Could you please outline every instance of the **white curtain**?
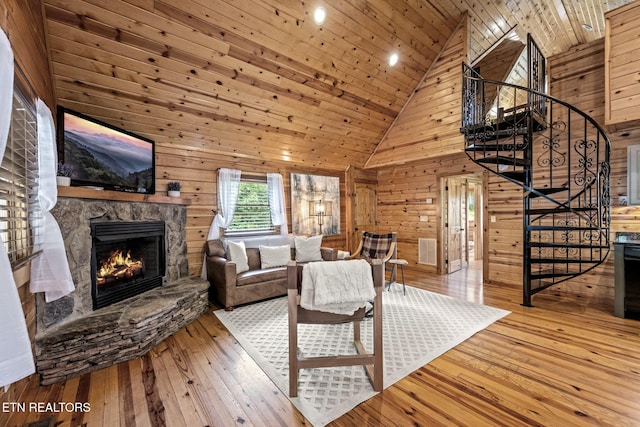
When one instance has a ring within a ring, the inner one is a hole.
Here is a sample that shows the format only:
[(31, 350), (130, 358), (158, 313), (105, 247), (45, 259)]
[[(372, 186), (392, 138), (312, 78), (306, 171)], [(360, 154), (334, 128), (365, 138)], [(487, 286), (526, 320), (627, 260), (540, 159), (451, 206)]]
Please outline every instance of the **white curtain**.
[[(218, 239), (220, 236), (219, 229), (228, 227), (232, 222), (237, 203), (241, 174), (241, 170), (227, 169), (224, 168), (219, 170), (218, 179), (218, 211), (213, 220), (209, 230), (207, 240)], [(203, 259), (203, 265), (201, 278), (207, 279), (206, 264), (206, 253)]]
[(75, 289), (70, 272), (63, 239), (57, 222), (49, 211), (54, 207), (57, 201), (57, 193), (56, 178), (57, 162), (54, 121), (50, 110), (42, 100), (37, 99), (37, 108), (38, 142), (39, 165), (38, 192), (37, 196), (40, 207), (43, 213), (42, 222), (44, 233), (37, 234), (35, 239), (36, 249), (42, 251), (40, 255), (34, 259), (31, 265), (31, 276), (30, 289), (31, 293), (44, 292), (46, 301), (51, 302), (68, 294)]
[(218, 179), (218, 211), (213, 221), (209, 231), (207, 240), (216, 239), (220, 237), (219, 228), (227, 228), (232, 222), (236, 207), (238, 198), (239, 187), (240, 183), (241, 171), (232, 169), (220, 169)]
[(271, 214), (271, 218), (273, 225), (280, 226), (281, 234), (284, 235), (288, 235), (288, 227), (286, 213), (283, 179), (281, 174), (277, 173), (267, 173), (267, 183), (269, 202)]
[[(4, 243), (0, 236), (0, 326), (0, 386), (8, 385), (35, 372), (34, 361), (24, 315), (13, 274)], [(0, 30), (0, 161), (4, 157), (11, 118), (13, 95), (13, 55), (9, 41), (5, 33)]]

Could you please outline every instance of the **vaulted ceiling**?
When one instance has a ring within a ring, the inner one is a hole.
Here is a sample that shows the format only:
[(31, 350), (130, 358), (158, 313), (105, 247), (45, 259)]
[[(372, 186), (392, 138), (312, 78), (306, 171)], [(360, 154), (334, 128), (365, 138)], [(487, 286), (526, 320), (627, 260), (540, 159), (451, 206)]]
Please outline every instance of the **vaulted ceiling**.
[[(529, 31), (547, 56), (604, 36), (604, 12), (630, 0), (509, 0), (479, 2), (475, 0), (315, 0), (43, 0), (56, 93), (59, 104), (156, 140), (158, 146), (207, 153), (222, 153), (241, 158), (344, 170), (349, 165), (364, 166), (415, 89), (433, 64), (466, 11), (468, 15), (469, 61), (478, 58), (512, 29), (523, 41)], [(328, 11), (323, 25), (313, 23), (313, 9), (320, 4)], [(393, 68), (387, 61), (393, 52), (399, 54), (399, 61)]]

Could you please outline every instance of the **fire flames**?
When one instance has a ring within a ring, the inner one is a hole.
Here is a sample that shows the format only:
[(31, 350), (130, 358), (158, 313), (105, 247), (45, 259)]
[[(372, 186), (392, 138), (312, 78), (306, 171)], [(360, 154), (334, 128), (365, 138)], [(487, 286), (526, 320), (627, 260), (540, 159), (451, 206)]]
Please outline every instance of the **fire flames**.
[(142, 272), (143, 263), (142, 259), (137, 260), (132, 258), (129, 250), (125, 256), (121, 250), (117, 250), (112, 252), (107, 260), (100, 266), (96, 275), (97, 277), (97, 285), (103, 285), (115, 281), (132, 278), (138, 275)]

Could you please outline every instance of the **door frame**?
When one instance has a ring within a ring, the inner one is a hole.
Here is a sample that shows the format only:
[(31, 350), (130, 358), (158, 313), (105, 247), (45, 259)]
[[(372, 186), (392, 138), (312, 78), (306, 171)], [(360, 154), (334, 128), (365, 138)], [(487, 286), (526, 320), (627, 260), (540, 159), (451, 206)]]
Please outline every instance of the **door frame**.
[[(448, 208), (447, 194), (445, 190), (445, 183), (447, 179), (454, 178), (470, 179), (476, 182), (482, 189), (482, 208), (481, 212), (482, 230), (476, 234), (482, 239), (482, 245), (483, 255), (482, 260), (483, 278), (487, 274), (488, 270), (486, 251), (487, 251), (487, 230), (488, 206), (487, 202), (488, 174), (485, 172), (475, 173), (459, 174), (461, 173), (440, 174), (438, 175), (440, 187), (439, 219), (438, 242), (438, 257), (437, 274), (447, 274), (447, 270), (445, 262), (446, 258), (447, 238), (447, 233), (445, 227), (446, 219), (446, 211)], [(468, 256), (468, 250), (464, 250), (463, 257)], [(465, 230), (465, 240), (468, 239), (468, 230)], [(479, 206), (474, 206), (477, 211)], [(469, 259), (462, 259), (466, 262)], [(468, 245), (467, 241), (464, 246)]]
[(441, 242), (442, 250), (442, 256), (441, 260), (443, 274), (450, 274), (452, 266), (449, 255), (451, 255), (450, 241), (452, 225), (450, 219), (451, 216), (449, 211), (450, 203), (454, 198), (449, 197), (450, 193), (449, 189), (454, 185), (451, 181), (456, 180), (455, 186), (460, 186), (460, 194), (458, 202), (460, 209), (460, 231), (459, 242), (460, 252), (455, 259), (460, 261), (460, 267), (456, 271), (466, 268), (467, 264), (467, 254), (466, 245), (468, 240), (466, 226), (467, 219), (466, 218), (467, 209), (466, 205), (467, 183), (467, 175), (453, 175), (441, 177), (440, 184), (442, 197), (441, 210), (441, 230), (442, 238)]

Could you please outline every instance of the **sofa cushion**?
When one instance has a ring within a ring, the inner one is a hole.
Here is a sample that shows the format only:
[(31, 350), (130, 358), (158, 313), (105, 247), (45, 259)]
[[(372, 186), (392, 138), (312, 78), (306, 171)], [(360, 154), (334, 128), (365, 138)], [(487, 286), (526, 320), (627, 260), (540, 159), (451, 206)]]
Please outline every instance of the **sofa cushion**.
[(259, 248), (260, 252), (261, 265), (261, 269), (266, 269), (276, 267), (286, 266), (291, 259), (291, 249), (289, 245), (275, 246), (265, 246), (261, 245)]
[(271, 281), (281, 279), (286, 280), (287, 275), (287, 271), (286, 267), (279, 267), (263, 270), (251, 270), (238, 275), (237, 278), (237, 286), (244, 286), (248, 285), (259, 284)]
[(230, 258), (230, 260), (236, 264), (236, 273), (241, 273), (249, 270), (249, 266), (245, 247), (244, 242), (240, 241), (240, 242), (227, 241)]
[(295, 260), (298, 262), (323, 261), (320, 248), (322, 243), (322, 235), (317, 236), (310, 237), (296, 236), (295, 239)]
[(250, 271), (256, 270), (260, 270), (261, 268), (261, 259), (260, 252), (258, 248), (251, 248), (247, 247), (246, 250), (247, 255), (248, 259), (248, 266)]
[(258, 248), (261, 246), (272, 246), (293, 245), (293, 235), (291, 234), (289, 235), (269, 235), (257, 237), (250, 237), (246, 236), (239, 240), (243, 240), (246, 248)]

